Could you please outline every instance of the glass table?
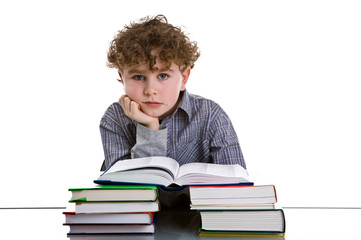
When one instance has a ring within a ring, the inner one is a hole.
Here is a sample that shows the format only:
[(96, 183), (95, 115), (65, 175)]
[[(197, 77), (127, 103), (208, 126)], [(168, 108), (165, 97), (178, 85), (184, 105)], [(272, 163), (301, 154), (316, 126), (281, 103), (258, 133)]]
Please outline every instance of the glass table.
[(39, 240), (48, 239), (56, 240), (60, 239), (65, 240), (90, 239), (88, 240), (113, 239), (171, 239), (211, 239), (215, 240), (224, 239), (246, 239), (259, 240), (263, 239), (312, 240), (331, 240), (335, 239), (360, 240), (359, 229), (361, 225), (361, 208), (345, 208), (341, 209), (333, 208), (284, 208), (286, 220), (286, 234), (284, 238), (240, 237), (202, 237), (198, 236), (197, 232), (199, 221), (199, 215), (193, 211), (163, 211), (158, 213), (157, 226), (156, 234), (136, 235), (106, 235), (80, 236), (68, 237), (67, 234), (69, 227), (63, 225), (65, 218), (62, 212), (65, 210), (61, 208), (39, 209), (0, 209), (0, 219), (1, 239), (9, 240), (12, 239), (35, 239)]

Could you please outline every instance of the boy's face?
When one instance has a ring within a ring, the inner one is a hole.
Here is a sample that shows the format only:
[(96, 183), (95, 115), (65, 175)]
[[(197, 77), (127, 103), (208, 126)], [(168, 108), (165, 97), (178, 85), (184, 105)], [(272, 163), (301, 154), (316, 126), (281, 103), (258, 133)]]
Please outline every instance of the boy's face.
[(154, 71), (151, 71), (148, 64), (127, 68), (119, 73), (123, 83), (126, 95), (132, 100), (139, 104), (141, 111), (152, 117), (164, 118), (172, 114), (177, 106), (180, 91), (184, 90), (191, 70), (188, 68), (182, 73), (179, 68), (179, 66), (173, 63), (168, 70), (162, 63), (157, 62), (154, 66)]

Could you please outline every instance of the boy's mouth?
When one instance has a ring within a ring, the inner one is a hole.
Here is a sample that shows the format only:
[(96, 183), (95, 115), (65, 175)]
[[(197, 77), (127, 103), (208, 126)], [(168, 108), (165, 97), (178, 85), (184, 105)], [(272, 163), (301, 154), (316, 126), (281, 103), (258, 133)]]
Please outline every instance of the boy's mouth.
[(144, 102), (147, 106), (157, 108), (155, 107), (159, 107), (163, 104), (155, 101), (146, 101), (148, 102)]

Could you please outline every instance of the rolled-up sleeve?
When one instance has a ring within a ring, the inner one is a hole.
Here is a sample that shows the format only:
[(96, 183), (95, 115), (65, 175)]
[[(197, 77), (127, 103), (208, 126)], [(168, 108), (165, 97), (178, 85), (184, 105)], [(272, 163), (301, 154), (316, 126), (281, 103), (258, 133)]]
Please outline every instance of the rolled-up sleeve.
[(131, 157), (136, 158), (152, 156), (167, 156), (167, 128), (162, 129), (158, 130), (152, 130), (138, 123), (137, 125), (136, 142), (135, 146), (131, 150)]
[(159, 130), (151, 130), (131, 119), (127, 117), (121, 107), (119, 103), (114, 103), (107, 109), (100, 122), (100, 130), (105, 159), (105, 167), (107, 168), (113, 165), (117, 161), (127, 159), (144, 157), (155, 156), (167, 156), (167, 127)]

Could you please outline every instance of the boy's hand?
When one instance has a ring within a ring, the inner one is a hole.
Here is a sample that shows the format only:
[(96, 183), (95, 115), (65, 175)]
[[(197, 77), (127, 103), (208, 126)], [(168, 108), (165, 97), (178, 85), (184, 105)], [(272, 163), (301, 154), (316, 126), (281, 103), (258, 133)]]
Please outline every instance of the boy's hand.
[(155, 130), (159, 130), (159, 122), (158, 118), (155, 118), (145, 114), (145, 113), (141, 111), (139, 104), (134, 101), (133, 101), (126, 95), (122, 95), (119, 100), (120, 103), (126, 115), (127, 116), (132, 119), (136, 121), (150, 129)]

